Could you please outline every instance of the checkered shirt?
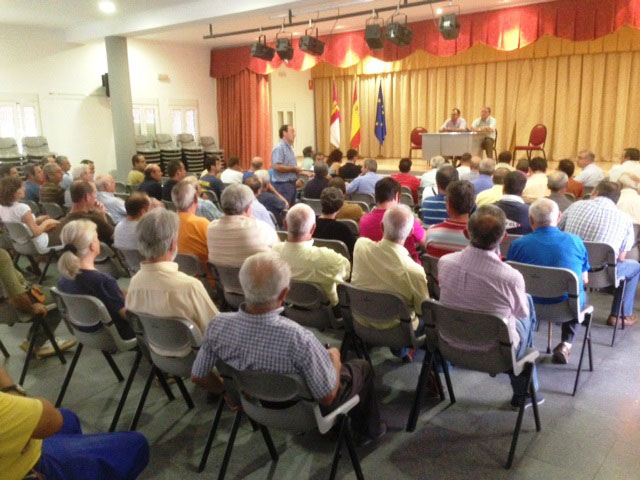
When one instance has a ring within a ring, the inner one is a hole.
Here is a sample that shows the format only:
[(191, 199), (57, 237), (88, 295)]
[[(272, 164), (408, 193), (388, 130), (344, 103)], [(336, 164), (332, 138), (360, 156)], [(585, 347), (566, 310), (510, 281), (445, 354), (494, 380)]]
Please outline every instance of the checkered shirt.
[(279, 314), (285, 309), (280, 308), (264, 314), (256, 315), (247, 313), (242, 306), (238, 312), (223, 313), (216, 316), (207, 327), (204, 339), (192, 368), (192, 376), (199, 378), (205, 378), (219, 359), (238, 370), (258, 370), (272, 373), (291, 374), (299, 374), (304, 378), (315, 400), (326, 397), (333, 389), (337, 381), (336, 372), (328, 353), (312, 333), (294, 322)]
[(619, 210), (613, 201), (605, 197), (596, 197), (595, 199), (576, 202), (566, 209), (557, 227), (566, 232), (578, 235), (583, 241), (607, 243), (612, 246), (617, 254), (631, 250), (635, 237), (631, 218)]

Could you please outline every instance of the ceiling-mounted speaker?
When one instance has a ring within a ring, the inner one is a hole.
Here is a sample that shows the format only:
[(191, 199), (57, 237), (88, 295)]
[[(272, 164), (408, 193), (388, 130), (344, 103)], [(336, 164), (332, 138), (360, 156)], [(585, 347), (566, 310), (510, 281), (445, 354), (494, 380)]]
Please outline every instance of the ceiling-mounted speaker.
[(445, 39), (450, 40), (454, 40), (458, 38), (459, 34), (460, 26), (460, 22), (458, 17), (454, 12), (449, 14), (445, 14), (440, 17), (439, 24), (439, 29), (441, 34)]
[(292, 43), (292, 36), (288, 37), (278, 37), (278, 33), (276, 36), (276, 47), (275, 49), (279, 57), (284, 61), (288, 61), (292, 59), (294, 54)]
[(386, 39), (398, 46), (407, 46), (411, 44), (413, 34), (411, 29), (407, 25), (407, 15), (405, 15), (405, 20), (404, 24), (399, 23), (393, 21), (394, 17), (398, 15), (393, 15), (390, 20), (386, 28)]
[(271, 61), (275, 54), (275, 49), (267, 46), (266, 41), (266, 35), (260, 35), (258, 41), (258, 42), (252, 44), (251, 49), (251, 56), (253, 57), (262, 59), (267, 61)]
[(308, 53), (315, 56), (320, 56), (324, 53), (325, 43), (318, 39), (318, 29), (316, 28), (316, 33), (315, 37), (307, 34), (309, 29), (305, 29), (305, 35), (299, 39), (299, 46), (301, 51)]

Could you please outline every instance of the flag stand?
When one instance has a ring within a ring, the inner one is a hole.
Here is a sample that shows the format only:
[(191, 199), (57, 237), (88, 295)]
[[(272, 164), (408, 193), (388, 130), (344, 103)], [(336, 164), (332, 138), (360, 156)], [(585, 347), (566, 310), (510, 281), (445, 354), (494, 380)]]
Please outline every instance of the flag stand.
[(376, 159), (381, 159), (385, 158), (382, 154), (381, 152), (382, 146), (383, 145), (379, 144), (379, 152), (377, 156), (376, 155)]

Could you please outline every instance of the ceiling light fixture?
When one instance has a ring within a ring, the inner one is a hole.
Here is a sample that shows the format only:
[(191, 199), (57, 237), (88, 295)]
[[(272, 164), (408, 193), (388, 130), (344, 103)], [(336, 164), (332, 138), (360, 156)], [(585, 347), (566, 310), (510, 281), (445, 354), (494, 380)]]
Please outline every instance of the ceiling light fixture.
[(107, 14), (111, 14), (115, 13), (116, 9), (116, 5), (111, 1), (107, 0), (103, 0), (98, 3), (98, 7), (101, 12)]
[(315, 31), (315, 36), (311, 36), (308, 32), (313, 30), (310, 20), (309, 28), (305, 29), (305, 34), (300, 38), (299, 43), (300, 50), (315, 56), (320, 56), (323, 54), (325, 47), (325, 43), (318, 39), (318, 30), (316, 26)]
[(276, 47), (275, 49), (279, 57), (284, 61), (289, 61), (293, 58), (294, 52), (292, 44), (292, 36), (290, 35), (287, 37), (278, 35), (288, 35), (283, 30), (276, 35)]
[(442, 8), (438, 8), (436, 11), (436, 13), (439, 17), (440, 14), (441, 16), (443, 12)]
[(377, 12), (373, 10), (372, 16), (366, 20), (365, 29), (365, 40), (369, 48), (373, 50), (378, 50), (384, 48), (383, 31), (384, 20), (379, 18)]
[(405, 13), (405, 20), (404, 24), (393, 21), (396, 16), (403, 15), (398, 12), (390, 17), (386, 29), (386, 39), (398, 46), (408, 46), (412, 41), (413, 32), (407, 25), (408, 17)]
[(266, 36), (262, 34), (258, 37), (258, 42), (252, 44), (251, 49), (251, 56), (253, 57), (262, 59), (266, 61), (271, 61), (275, 54), (275, 49), (266, 45)]

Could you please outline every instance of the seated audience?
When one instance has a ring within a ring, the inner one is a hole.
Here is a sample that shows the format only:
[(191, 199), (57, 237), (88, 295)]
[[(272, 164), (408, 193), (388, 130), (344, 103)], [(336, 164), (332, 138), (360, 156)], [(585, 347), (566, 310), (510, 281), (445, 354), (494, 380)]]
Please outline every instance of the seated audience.
[(203, 333), (211, 320), (218, 312), (201, 281), (178, 271), (178, 264), (173, 261), (178, 251), (178, 237), (180, 220), (176, 213), (161, 208), (157, 208), (148, 212), (139, 220), (137, 228), (138, 250), (145, 260), (141, 262), (140, 269), (131, 279), (126, 299), (127, 310), (163, 317), (178, 317), (192, 321)]
[(346, 156), (347, 159), (345, 165), (341, 166), (338, 171), (338, 175), (344, 179), (351, 180), (357, 177), (361, 174), (362, 167), (355, 163), (358, 156), (358, 151), (355, 149), (348, 149)]
[[(360, 205), (353, 203), (349, 203), (346, 199), (344, 203), (337, 213), (336, 219), (350, 219), (359, 223), (365, 213)], [(346, 196), (346, 187), (344, 179), (338, 176), (339, 177), (333, 177), (329, 182), (328, 187), (333, 187), (339, 189)]]
[(178, 253), (191, 254), (197, 256), (205, 266), (208, 260), (207, 231), (210, 221), (205, 218), (196, 215), (198, 204), (198, 196), (196, 188), (192, 182), (184, 178), (182, 181), (175, 185), (172, 191), (172, 200), (177, 209), (179, 220), (179, 226), (177, 243), (178, 249)]
[(636, 148), (626, 148), (623, 153), (623, 161), (621, 165), (617, 165), (611, 168), (609, 172), (609, 180), (614, 182), (619, 180), (620, 176), (625, 173), (628, 173), (640, 178), (640, 151)]
[(62, 207), (65, 202), (65, 190), (60, 186), (63, 176), (62, 168), (55, 163), (46, 163), (42, 168), (45, 179), (45, 183), (41, 186), (40, 193), (40, 203), (56, 203)]
[(243, 183), (248, 178), (254, 175), (257, 170), (263, 169), (263, 160), (260, 156), (256, 156), (252, 158), (250, 165), (250, 169), (247, 171), (243, 173), (242, 182)]
[[(35, 317), (43, 317), (50, 331), (54, 334), (62, 318), (57, 310), (48, 311), (46, 306), (55, 302), (50, 294), (49, 289), (31, 285), (16, 268), (8, 252), (0, 247), (0, 286), (3, 287), (8, 300), (16, 309), (20, 313)], [(26, 339), (21, 342), (20, 348), (27, 353), (29, 345), (35, 331), (34, 352), (37, 358), (41, 358), (55, 355), (55, 350), (42, 328), (35, 329), (35, 323), (31, 323)], [(55, 337), (59, 348), (63, 351), (68, 350), (76, 344), (76, 340)], [(32, 293), (34, 289), (39, 295), (44, 295), (44, 301), (40, 302)]]
[(186, 175), (186, 170), (184, 165), (181, 160), (171, 160), (167, 165), (166, 169), (168, 177), (169, 177), (162, 187), (162, 201), (171, 201), (171, 192), (174, 186), (183, 179)]
[(606, 178), (605, 172), (595, 164), (595, 153), (585, 150), (578, 153), (577, 164), (583, 169), (576, 177), (576, 180), (582, 183), (585, 187), (592, 188), (602, 181)]
[(144, 174), (147, 164), (144, 155), (140, 154), (134, 154), (131, 160), (133, 169), (129, 173), (127, 179), (127, 183), (132, 187), (136, 187), (143, 182), (145, 177)]
[(62, 155), (56, 157), (55, 161), (61, 168), (63, 172), (63, 178), (60, 185), (63, 189), (68, 190), (73, 182), (73, 178), (70, 172), (71, 168), (71, 165), (67, 157)]
[(459, 178), (461, 178), (465, 175), (470, 174), (471, 168), (470, 169), (472, 155), (468, 152), (464, 152), (460, 157), (459, 163), (456, 169), (457, 169)]
[(308, 146), (303, 149), (303, 160), (301, 166), (302, 170), (309, 171), (313, 171), (314, 161), (313, 157), (314, 157), (313, 146)]
[(311, 166), (312, 168), (313, 164), (314, 164), (318, 162), (326, 162), (326, 160), (325, 155), (321, 152), (315, 152), (313, 155), (313, 163)]
[(68, 223), (74, 220), (86, 219), (96, 223), (98, 235), (100, 241), (112, 245), (114, 228), (107, 220), (105, 214), (105, 208), (103, 204), (97, 201), (95, 188), (94, 184), (87, 181), (78, 180), (74, 182), (70, 188), (72, 202), (72, 206), (68, 214), (61, 219), (57, 229), (55, 237), (59, 239), (62, 228)]
[(474, 207), (474, 189), (472, 184), (467, 181), (453, 181), (448, 186), (446, 190), (446, 205), (448, 217), (444, 222), (434, 225), (427, 229), (426, 234), (426, 241), (427, 253), (432, 256), (439, 257), (452, 252), (463, 250), (469, 243), (466, 233), (469, 216)]
[[(588, 281), (588, 272), (590, 268), (588, 254), (583, 241), (576, 235), (560, 231), (557, 227), (557, 223), (560, 217), (560, 212), (557, 204), (549, 199), (539, 199), (532, 204), (529, 211), (530, 223), (534, 232), (516, 240), (511, 245), (506, 259), (517, 262), (548, 267), (566, 268), (574, 272), (578, 279), (578, 286), (580, 306), (584, 307), (586, 297), (584, 286)], [(552, 359), (554, 363), (567, 364), (569, 357), (572, 343), (578, 322), (574, 321), (562, 323), (562, 331), (561, 342), (554, 348)], [(541, 304), (553, 304), (566, 300), (566, 296), (558, 298), (533, 298), (534, 303)]]
[[(616, 204), (620, 197), (620, 189), (617, 183), (602, 180), (595, 188), (589, 201), (576, 202), (566, 210), (558, 223), (558, 227), (565, 232), (576, 234), (585, 242), (599, 242), (606, 243), (612, 246), (617, 256), (616, 268), (618, 276), (625, 278), (625, 285), (624, 296), (622, 300), (622, 312), (626, 325), (631, 325), (636, 322), (636, 318), (633, 314), (633, 308), (640, 271), (640, 264), (634, 260), (627, 260), (626, 255), (633, 247), (635, 236), (631, 218), (617, 208)], [(608, 321), (609, 326), (615, 325), (615, 320), (620, 304), (620, 300), (616, 294)]]
[[(412, 317), (414, 331), (419, 331), (419, 320), (418, 316), (422, 314), (421, 307), (423, 301), (429, 297), (426, 275), (422, 265), (413, 261), (406, 247), (407, 242), (415, 229), (415, 220), (411, 211), (406, 205), (395, 204), (386, 209), (382, 218), (384, 235), (376, 241), (363, 237), (356, 242), (353, 260), (352, 284), (357, 287), (398, 294), (404, 299)], [(394, 354), (408, 362), (413, 359), (413, 353), (408, 347), (399, 350), (391, 349)], [(376, 324), (376, 328), (384, 327), (391, 328), (397, 325), (399, 320), (391, 320), (388, 325)], [(370, 325), (364, 320), (356, 316), (355, 320), (365, 325)]]
[(82, 159), (80, 163), (82, 165), (86, 165), (89, 169), (90, 179), (92, 182), (95, 174), (95, 165), (93, 161), (88, 159)]
[(349, 278), (351, 265), (348, 259), (331, 249), (324, 247), (313, 247), (313, 236), (316, 220), (314, 212), (308, 205), (300, 203), (293, 206), (286, 215), (287, 238), (286, 242), (274, 245), (273, 249), (289, 266), (291, 270), (291, 278), (295, 280), (309, 282), (316, 284), (323, 290), (333, 307), (338, 304), (337, 284), (345, 281)]
[(195, 215), (206, 219), (212, 221), (221, 217), (222, 213), (216, 205), (211, 201), (202, 197), (202, 190), (201, 185), (196, 177), (190, 174), (183, 179), (192, 184), (197, 193), (198, 201)]
[(422, 217), (423, 223), (427, 226), (433, 225), (444, 221), (448, 216), (446, 208), (445, 195), (447, 187), (451, 182), (459, 179), (457, 170), (451, 164), (443, 164), (438, 170), (436, 174), (436, 179), (438, 194), (424, 198), (422, 205)]
[(469, 164), (469, 168), (470, 168), (469, 172), (464, 175), (464, 177), (459, 177), (460, 180), (464, 180), (472, 182), (476, 180), (480, 176), (479, 169), (480, 164), (483, 158), (476, 156), (472, 156)]
[(525, 186), (522, 196), (526, 203), (530, 204), (539, 198), (542, 198), (549, 195), (548, 180), (546, 173), (547, 163), (545, 159), (541, 157), (534, 157), (530, 162), (530, 175)]
[(328, 187), (323, 190), (320, 198), (322, 210), (322, 214), (316, 218), (316, 227), (313, 233), (313, 237), (316, 238), (342, 241), (347, 247), (350, 257), (353, 258), (353, 249), (357, 236), (353, 234), (350, 228), (343, 223), (336, 220), (337, 213), (344, 204), (344, 195), (342, 191), (334, 187)]
[(565, 172), (558, 170), (548, 175), (548, 187), (551, 193), (547, 198), (551, 199), (558, 205), (560, 212), (563, 212), (574, 202), (566, 197), (567, 190), (568, 178)]
[(359, 395), (360, 401), (349, 413), (355, 433), (360, 436), (359, 443), (369, 440), (378, 440), (386, 431), (386, 425), (380, 421), (380, 414), (374, 386), (372, 367), (365, 360), (355, 359), (342, 363), (339, 351), (335, 348), (324, 348), (313, 333), (282, 315), (282, 304), (288, 292), (291, 274), (288, 264), (273, 253), (260, 253), (250, 257), (243, 263), (239, 277), (245, 296), (245, 304), (240, 307), (239, 311), (220, 314), (210, 323), (192, 369), (192, 381), (217, 395), (223, 395), (225, 388), (223, 381), (213, 369), (218, 359), (239, 370), (257, 370), (274, 373), (297, 374), (303, 378), (315, 400), (320, 404), (323, 414), (327, 414), (355, 395)]
[[(383, 238), (383, 218), (386, 210), (391, 208), (397, 205), (399, 201), (400, 185), (390, 177), (385, 177), (378, 182), (375, 186), (375, 193), (376, 207), (369, 213), (363, 216), (359, 225), (360, 233), (360, 237), (368, 238), (376, 242)], [(407, 237), (404, 246), (408, 251), (410, 256), (415, 262), (420, 263), (420, 259), (416, 249), (416, 244), (424, 245), (425, 241), (425, 232), (418, 219), (414, 219), (413, 229)], [(455, 172), (452, 166), (448, 166)]]
[(400, 173), (395, 173), (390, 176), (402, 186), (408, 187), (411, 191), (414, 203), (414, 204), (418, 205), (418, 189), (421, 183), (420, 179), (409, 172), (411, 171), (412, 162), (410, 158), (402, 158), (399, 163), (399, 167)]
[(247, 178), (243, 183), (249, 187), (254, 194), (254, 198), (252, 202), (251, 211), (253, 217), (265, 223), (275, 230), (276, 226), (273, 221), (267, 208), (259, 201), (257, 197), (260, 193), (262, 189), (262, 181), (256, 176), (254, 175)]
[[(72, 177), (73, 181), (78, 181), (78, 180), (90, 182), (94, 183), (94, 178), (90, 168), (87, 164), (82, 164), (72, 169)], [(71, 207), (72, 201), (70, 191), (70, 187), (66, 189), (64, 194), (65, 204), (66, 207)]]
[(25, 166), (25, 171), (26, 179), (24, 183), (25, 191), (25, 199), (38, 203), (40, 200), (40, 186), (44, 180), (44, 175), (40, 166), (33, 164)]
[(11, 379), (4, 369), (0, 366), (0, 437), (3, 441), (0, 459), (0, 470), (3, 479), (24, 479), (71, 480), (75, 479), (110, 480), (129, 480), (137, 478), (147, 466), (149, 459), (149, 445), (144, 436), (136, 432), (124, 432), (83, 434), (78, 417), (71, 410), (57, 409), (45, 398), (27, 397), (26, 392)]
[(525, 175), (526, 178), (528, 178), (530, 174), (530, 163), (528, 159), (526, 158), (521, 158), (516, 164), (516, 171), (518, 171)]
[(617, 208), (631, 217), (633, 224), (640, 224), (640, 196), (637, 191), (640, 187), (640, 178), (632, 174), (626, 172), (618, 177), (618, 182), (621, 186), (621, 190), (620, 197), (617, 203)]
[(282, 195), (274, 189), (271, 183), (270, 176), (267, 170), (259, 170), (255, 172), (255, 176), (261, 181), (261, 188), (260, 192), (256, 197), (261, 204), (265, 206), (268, 211), (274, 214), (278, 226), (281, 226), (283, 222), (283, 211), (288, 208), (288, 204)]
[(521, 196), (526, 184), (527, 178), (519, 171), (515, 171), (509, 173), (504, 180), (503, 191), (504, 193), (502, 199), (493, 204), (505, 212), (506, 218), (506, 231), (510, 234), (523, 235), (531, 232), (531, 227), (529, 221), (529, 207), (524, 201)]
[[(440, 303), (453, 308), (476, 311), (494, 315), (504, 320), (509, 328), (511, 339), (516, 347), (516, 359), (522, 358), (528, 348), (533, 347), (533, 331), (536, 323), (535, 310), (531, 298), (526, 294), (524, 279), (519, 272), (501, 260), (496, 251), (506, 232), (506, 217), (502, 210), (492, 205), (486, 205), (477, 209), (468, 222), (470, 245), (460, 252), (453, 253), (440, 258), (438, 266), (438, 277), (440, 289)], [(531, 404), (527, 382), (524, 374), (517, 376), (510, 373), (513, 396), (511, 402), (512, 407), (519, 408), (522, 401)], [(538, 390), (537, 372), (534, 364), (532, 377), (534, 390)], [(538, 405), (544, 402), (542, 395), (537, 394)], [(521, 176), (517, 171), (512, 174)]]
[(491, 178), (495, 170), (495, 161), (489, 158), (481, 161), (478, 168), (479, 174), (478, 178), (472, 181), (472, 183), (476, 192), (476, 195), (485, 190), (490, 189), (493, 185), (492, 178)]
[(207, 229), (207, 240), (210, 263), (236, 267), (240, 267), (245, 259), (255, 253), (270, 250), (272, 246), (279, 242), (276, 232), (264, 222), (255, 219), (251, 214), (252, 206), (255, 196), (249, 187), (245, 185), (233, 184), (224, 189), (221, 199), (221, 204), (223, 215), (220, 219), (213, 221)]
[(17, 167), (13, 166), (10, 164), (0, 164), (0, 179), (9, 177), (20, 178), (20, 176)]
[(162, 175), (162, 171), (159, 165), (155, 164), (149, 164), (145, 169), (144, 173), (145, 177), (143, 181), (139, 184), (138, 189), (139, 192), (145, 193), (150, 197), (162, 201), (163, 191), (161, 183)]
[(308, 181), (304, 188), (302, 196), (305, 198), (314, 199), (319, 199), (322, 191), (327, 187), (329, 180), (329, 170), (326, 163), (316, 163), (313, 168), (314, 172), (314, 177)]
[(496, 168), (500, 168), (497, 166), (500, 165), (500, 167), (507, 167), (510, 169), (514, 168), (511, 165), (513, 160), (513, 156), (511, 152), (507, 150), (502, 152), (498, 155), (497, 161)]
[(369, 158), (364, 161), (364, 165), (361, 174), (350, 183), (347, 185), (346, 190), (347, 194), (351, 195), (359, 193), (374, 195), (375, 191), (375, 185), (382, 177), (376, 173), (377, 171), (377, 162), (370, 158)]
[(582, 198), (584, 194), (584, 187), (581, 182), (576, 181), (573, 177), (575, 169), (575, 165), (573, 161), (569, 159), (564, 159), (559, 161), (558, 166), (558, 170), (566, 173), (568, 177), (567, 192), (573, 194), (576, 200)]
[(125, 297), (116, 280), (108, 274), (97, 271), (94, 265), (94, 260), (100, 255), (100, 246), (95, 223), (87, 220), (76, 220), (66, 224), (61, 233), (61, 242), (64, 247), (57, 264), (61, 277), (58, 282), (58, 288), (64, 293), (80, 295), (89, 295), (97, 298), (105, 305), (118, 332), (123, 339), (130, 339), (135, 337), (134, 333), (126, 318)]
[(105, 210), (111, 217), (116, 225), (126, 216), (126, 210), (124, 204), (124, 200), (115, 196), (115, 182), (112, 176), (107, 174), (102, 174), (97, 176), (95, 181), (97, 190), (97, 200), (105, 206)]
[(221, 174), (220, 178), (223, 184), (241, 184), (243, 180), (243, 174), (240, 163), (240, 158), (233, 156), (228, 159), (227, 163), (227, 167)]
[(136, 229), (138, 222), (143, 215), (152, 207), (150, 198), (146, 193), (138, 192), (133, 192), (125, 202), (126, 217), (116, 225), (114, 232), (114, 246), (120, 250), (137, 250), (137, 244)]
[(505, 167), (501, 167), (496, 169), (492, 177), (493, 185), (489, 190), (485, 190), (476, 196), (475, 202), (478, 207), (484, 205), (492, 204), (502, 199), (503, 195), (503, 190), (504, 180), (511, 170)]
[(423, 199), (429, 196), (437, 194), (435, 189), (436, 185), (436, 181), (435, 179), (437, 170), (444, 164), (449, 162), (442, 156), (435, 156), (430, 159), (429, 165), (431, 169), (424, 173), (421, 178), (421, 183), (420, 187), (423, 188)]
[(199, 181), (203, 189), (213, 191), (219, 200), (223, 189), (223, 182), (217, 177), (218, 173), (218, 165), (217, 167), (218, 158), (214, 156), (205, 157), (204, 164), (205, 172), (200, 177)]
[(341, 164), (343, 156), (343, 152), (339, 149), (334, 149), (329, 155), (326, 161), (329, 168), (329, 174), (333, 176), (338, 175), (339, 169), (341, 168)]

